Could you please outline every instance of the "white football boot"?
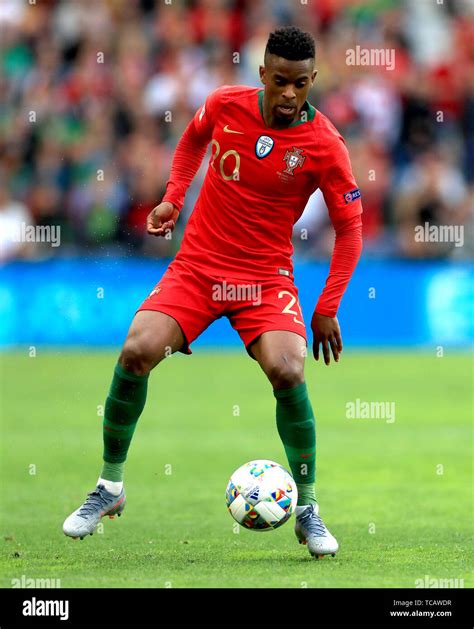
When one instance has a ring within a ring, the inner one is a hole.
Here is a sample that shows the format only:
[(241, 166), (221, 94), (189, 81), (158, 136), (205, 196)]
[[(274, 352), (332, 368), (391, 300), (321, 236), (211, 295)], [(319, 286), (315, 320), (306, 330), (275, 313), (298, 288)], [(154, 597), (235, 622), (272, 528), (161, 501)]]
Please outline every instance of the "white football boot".
[(330, 555), (334, 556), (339, 547), (337, 541), (327, 528), (319, 515), (319, 506), (316, 504), (296, 508), (296, 515), (295, 532), (300, 544), (307, 545), (310, 554), (317, 559), (326, 555)]
[(114, 495), (107, 491), (103, 484), (99, 484), (93, 492), (89, 493), (85, 502), (64, 521), (63, 528), (64, 534), (75, 539), (79, 538), (82, 540), (85, 535), (92, 535), (101, 519), (104, 515), (108, 515), (111, 520), (116, 515), (120, 517), (125, 506), (126, 498), (123, 487), (119, 495)]

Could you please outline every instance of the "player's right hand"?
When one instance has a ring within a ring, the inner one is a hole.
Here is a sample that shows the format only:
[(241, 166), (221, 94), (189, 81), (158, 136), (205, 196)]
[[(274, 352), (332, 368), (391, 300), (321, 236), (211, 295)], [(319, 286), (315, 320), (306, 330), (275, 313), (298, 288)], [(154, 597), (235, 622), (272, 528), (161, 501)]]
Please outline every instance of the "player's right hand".
[(147, 218), (147, 233), (154, 236), (165, 236), (169, 231), (173, 232), (180, 211), (170, 202), (163, 202), (155, 207), (149, 214)]

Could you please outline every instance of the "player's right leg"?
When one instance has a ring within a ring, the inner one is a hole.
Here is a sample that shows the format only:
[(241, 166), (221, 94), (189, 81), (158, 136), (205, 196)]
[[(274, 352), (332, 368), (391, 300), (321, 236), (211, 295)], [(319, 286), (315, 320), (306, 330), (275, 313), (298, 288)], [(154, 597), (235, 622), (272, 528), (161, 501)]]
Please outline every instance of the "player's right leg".
[(145, 405), (149, 373), (163, 358), (182, 348), (185, 342), (183, 332), (174, 318), (159, 311), (145, 310), (138, 312), (134, 318), (114, 372), (112, 383), (106, 402), (103, 427), (104, 445), (104, 463), (95, 490), (88, 494), (86, 501), (64, 521), (63, 532), (70, 537), (82, 539), (85, 535), (93, 533), (101, 518), (106, 515), (112, 518), (116, 515), (120, 515), (125, 505), (125, 495), (123, 487), (123, 479), (124, 465), (136, 425)]

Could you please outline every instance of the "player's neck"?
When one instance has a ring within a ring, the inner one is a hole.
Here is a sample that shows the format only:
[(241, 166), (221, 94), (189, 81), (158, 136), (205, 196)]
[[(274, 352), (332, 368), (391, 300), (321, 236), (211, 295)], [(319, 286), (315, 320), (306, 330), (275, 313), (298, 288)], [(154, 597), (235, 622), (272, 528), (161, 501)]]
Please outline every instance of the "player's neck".
[(300, 120), (301, 112), (306, 109), (306, 101), (303, 105), (300, 110), (297, 110), (293, 118), (287, 121), (281, 121), (276, 119), (273, 114), (271, 109), (264, 99), (262, 99), (261, 106), (261, 112), (265, 125), (270, 128), (276, 130), (283, 130), (287, 129), (291, 126), (296, 122)]
[(266, 110), (265, 104), (263, 104), (263, 109), (262, 113), (264, 121), (266, 126), (275, 130), (283, 130), (288, 128), (298, 119), (299, 113), (298, 111), (296, 115), (292, 119), (287, 122), (283, 122), (276, 120), (271, 111)]

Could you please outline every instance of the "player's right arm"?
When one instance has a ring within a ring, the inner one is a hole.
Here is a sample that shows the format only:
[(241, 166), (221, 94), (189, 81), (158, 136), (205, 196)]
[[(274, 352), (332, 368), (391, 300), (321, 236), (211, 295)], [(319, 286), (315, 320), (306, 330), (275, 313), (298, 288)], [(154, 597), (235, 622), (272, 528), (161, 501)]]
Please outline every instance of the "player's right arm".
[(186, 192), (200, 166), (212, 137), (216, 112), (221, 102), (221, 96), (223, 88), (219, 88), (209, 95), (204, 105), (196, 113), (184, 132), (176, 148), (173, 160), (169, 179), (166, 185), (166, 192), (161, 203), (152, 210), (147, 218), (147, 233), (156, 236), (164, 236), (169, 231), (173, 231), (181, 209), (183, 205)]

